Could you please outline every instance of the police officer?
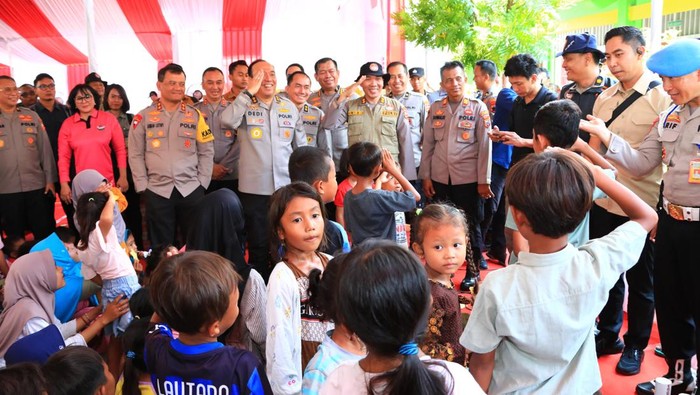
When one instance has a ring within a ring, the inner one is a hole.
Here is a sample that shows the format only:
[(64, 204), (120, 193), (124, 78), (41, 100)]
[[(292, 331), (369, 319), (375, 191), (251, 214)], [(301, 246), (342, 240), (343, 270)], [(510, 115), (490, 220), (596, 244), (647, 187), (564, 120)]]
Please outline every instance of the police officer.
[[(387, 67), (387, 74), (389, 78), (388, 87), (390, 92), (387, 96), (397, 100), (406, 108), (413, 147), (413, 156), (416, 166), (420, 165), (422, 151), (421, 147), (422, 137), (422, 132), (427, 113), (426, 98), (419, 94), (408, 90), (409, 83), (408, 76), (408, 70), (405, 64), (401, 62), (392, 62)], [(414, 185), (421, 195), (421, 203), (426, 199), (422, 190), (422, 182), (415, 180), (410, 180)], [(416, 168), (416, 175), (420, 169)]]
[(249, 263), (267, 280), (271, 271), (270, 267), (269, 240), (269, 226), (267, 218), (270, 196), (279, 188), (290, 183), (288, 167), (289, 158), (294, 148), (306, 145), (306, 134), (302, 126), (298, 110), (292, 102), (275, 94), (277, 82), (274, 66), (264, 60), (260, 59), (251, 63), (248, 69), (250, 80), (247, 90), (243, 91), (229, 107), (224, 110), (221, 116), (222, 125), (226, 128), (237, 129), (241, 148), (239, 163), (239, 186), (240, 196), (244, 211), (249, 250)]
[(100, 110), (104, 110), (105, 99), (104, 95), (106, 90), (107, 82), (103, 80), (99, 74), (95, 72), (90, 72), (85, 78), (84, 82), (92, 88), (98, 93), (99, 99), (98, 107)]
[(231, 103), (232, 103), (239, 94), (248, 87), (248, 66), (246, 60), (238, 60), (229, 64), (228, 68), (229, 74), (229, 78), (231, 82), (231, 90), (224, 95), (224, 99)]
[[(464, 93), (465, 76), (463, 65), (457, 61), (451, 61), (441, 67), (442, 87), (448, 92), (448, 97), (431, 105), (424, 132), (423, 145), (423, 153), (419, 175), (423, 182), (424, 191), (427, 197), (439, 200), (449, 200), (464, 211), (468, 217), (471, 240), (480, 240), (481, 234), (479, 224), (483, 216), (481, 199), (494, 197), (490, 188), (492, 151), (488, 133), (491, 129), (491, 122), (488, 110), (482, 101), (467, 98)], [(461, 285), (463, 291), (474, 285), (478, 273), (469, 272)], [(474, 261), (479, 262), (482, 258), (480, 243), (471, 242)]]
[(157, 86), (161, 94), (160, 100), (140, 112), (134, 117), (129, 135), (129, 164), (132, 170), (135, 190), (146, 195), (146, 210), (150, 241), (153, 246), (175, 244), (176, 228), (180, 228), (183, 239), (187, 236), (187, 231), (192, 220), (191, 214), (210, 183), (212, 174), (214, 148), (212, 142), (214, 138), (202, 115), (195, 108), (185, 104), (183, 100), (185, 92), (185, 73), (181, 66), (171, 63), (159, 70)]
[(309, 104), (307, 101), (310, 95), (310, 89), (311, 81), (309, 76), (302, 71), (296, 71), (287, 76), (287, 81), (286, 92), (288, 98), (296, 107), (299, 112), (302, 124), (305, 132), (308, 145), (318, 147), (324, 150), (330, 155), (332, 150), (327, 134), (329, 133), (320, 126), (324, 115), (323, 111), (317, 107)]
[[(654, 286), (658, 327), (668, 367), (665, 377), (672, 379), (672, 394), (692, 393), (695, 386), (690, 364), (693, 355), (700, 355), (700, 344), (696, 339), (700, 338), (700, 277), (698, 273), (698, 253), (696, 248), (700, 234), (700, 40), (683, 39), (675, 42), (651, 56), (647, 63), (648, 69), (661, 75), (664, 90), (671, 96), (673, 104), (659, 116), (650, 132), (636, 150), (624, 139), (608, 130), (601, 119), (593, 119), (589, 122), (582, 122), (581, 127), (598, 137), (608, 149), (605, 158), (635, 176), (640, 176), (653, 171), (662, 163), (668, 166), (663, 178), (662, 202), (664, 208), (659, 211), (659, 221), (656, 233), (656, 251), (654, 273)], [(637, 385), (637, 394), (654, 394), (654, 381)]]
[[(600, 64), (606, 57), (597, 47), (596, 36), (588, 33), (567, 36), (563, 51), (556, 56), (563, 56), (562, 67), (566, 73), (568, 80), (572, 82), (563, 86), (560, 93), (560, 99), (568, 99), (574, 101), (582, 111), (582, 119), (586, 119), (586, 115), (592, 114), (594, 104), (599, 94), (606, 89), (614, 84), (615, 80), (600, 74)], [(580, 132), (580, 137), (588, 143), (590, 136), (586, 133)]]
[(222, 71), (215, 67), (209, 67), (202, 73), (202, 86), (206, 95), (201, 102), (194, 105), (204, 117), (214, 137), (214, 150), (212, 180), (207, 191), (211, 192), (224, 187), (238, 193), (238, 159), (240, 155), (240, 145), (236, 143), (236, 130), (221, 127), (220, 115), (231, 103), (222, 97), (224, 86), (224, 76)]
[(15, 80), (8, 76), (0, 76), (0, 219), (4, 224), (6, 235), (24, 237), (25, 230), (30, 229), (34, 235), (35, 240), (40, 240), (49, 236), (55, 227), (53, 212), (55, 197), (54, 183), (57, 176), (55, 163), (50, 143), (39, 116), (33, 111), (16, 105), (19, 95)]
[(412, 89), (412, 91), (421, 95), (426, 96), (430, 91), (426, 89), (425, 84), (426, 86), (425, 70), (421, 67), (413, 67), (408, 72)]
[[(324, 128), (333, 129), (347, 122), (348, 126), (348, 145), (358, 142), (371, 142), (389, 150), (394, 158), (400, 165), (404, 176), (411, 181), (417, 179), (416, 167), (413, 157), (413, 147), (406, 110), (398, 100), (386, 97), (381, 95), (384, 74), (381, 65), (376, 62), (368, 62), (361, 67), (360, 74), (355, 83), (338, 97), (331, 105), (323, 124)], [(351, 93), (360, 84), (366, 96), (352, 100), (348, 100)]]
[[(331, 103), (336, 101), (340, 94), (345, 93), (345, 88), (338, 86), (339, 76), (339, 70), (336, 61), (328, 57), (318, 59), (314, 66), (315, 70), (314, 77), (321, 87), (318, 91), (312, 93), (309, 99), (309, 103), (319, 108), (326, 114), (328, 114)], [(332, 150), (332, 155), (336, 169), (340, 169), (340, 159), (343, 151), (348, 148), (347, 124), (340, 124), (335, 128), (329, 130), (329, 139)], [(349, 99), (354, 99), (360, 97), (354, 92), (349, 92)]]

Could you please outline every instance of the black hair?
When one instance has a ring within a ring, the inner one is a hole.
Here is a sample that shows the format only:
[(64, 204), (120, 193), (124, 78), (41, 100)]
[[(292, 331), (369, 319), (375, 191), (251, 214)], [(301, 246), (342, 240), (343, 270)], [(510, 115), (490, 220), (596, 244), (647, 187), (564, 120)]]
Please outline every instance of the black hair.
[(94, 394), (101, 386), (107, 383), (107, 378), (104, 371), (102, 357), (94, 350), (88, 347), (78, 346), (68, 346), (54, 354), (47, 360), (42, 369), (46, 382), (48, 395)]
[(50, 79), (53, 81), (55, 81), (53, 77), (50, 75), (46, 73), (39, 73), (35, 78), (33, 82), (33, 83), (36, 88), (38, 81), (39, 81), (43, 79)]
[(252, 78), (254, 77), (253, 71), (254, 65), (264, 62), (266, 63), (270, 63), (263, 59), (258, 59), (251, 62), (251, 63), (248, 67), (248, 76)]
[(303, 72), (305, 71), (303, 66), (301, 64), (297, 63), (291, 63), (293, 64), (288, 65), (286, 69), (285, 70), (285, 75), (288, 75), (287, 71), (291, 68), (294, 67), (298, 67), (302, 73)]
[(18, 87), (19, 89), (27, 87), (30, 88), (34, 89), (34, 86), (33, 85), (28, 83), (25, 83), (23, 84)]
[(217, 67), (209, 67), (205, 69), (202, 74), (202, 78), (204, 78), (204, 75), (209, 72), (216, 71), (217, 71), (223, 75), (223, 71)]
[[(296, 181), (280, 188), (274, 192), (270, 199), (270, 206), (268, 212), (271, 246), (271, 253), (276, 262), (284, 258), (284, 252), (279, 248), (282, 244), (279, 235), (280, 223), (288, 205), (293, 199), (298, 197), (311, 199), (318, 202), (324, 223), (326, 218), (325, 205), (315, 188), (305, 182)], [(326, 245), (325, 231), (322, 240), (319, 246), (318, 250), (322, 250)]]
[(79, 84), (75, 86), (70, 92), (66, 103), (68, 107), (72, 109), (73, 113), (77, 113), (78, 111), (76, 104), (76, 97), (81, 93), (88, 93), (93, 96), (94, 100), (94, 108), (98, 109), (101, 98), (95, 89), (91, 87), (87, 84)]
[(60, 226), (55, 228), (55, 232), (57, 236), (63, 243), (67, 243), (74, 244), (78, 237), (77, 231), (66, 226)]
[(228, 68), (229, 74), (229, 75), (233, 74), (236, 68), (236, 67), (241, 66), (249, 67), (246, 61), (244, 60), (238, 60), (229, 64)]
[(335, 68), (338, 69), (337, 62), (333, 59), (329, 57), (324, 57), (320, 59), (314, 64), (314, 69), (316, 73), (318, 72), (320, 65), (330, 61), (333, 62)]
[(311, 81), (311, 78), (303, 71), (297, 71), (286, 76), (287, 85), (290, 85), (294, 79), (297, 75), (302, 75), (306, 77)]
[(346, 178), (350, 175), (349, 170), (349, 148), (344, 148), (341, 153), (339, 161), (339, 168), (335, 170), (338, 177), (341, 180)]
[(16, 253), (17, 257), (18, 258), (25, 255), (30, 254), (31, 250), (40, 240), (39, 240), (33, 239), (35, 240), (28, 240), (21, 244), (18, 248)]
[(408, 74), (408, 69), (405, 63), (399, 61), (395, 61), (388, 64), (386, 69), (388, 74), (389, 67), (390, 68), (396, 66), (402, 66), (405, 73)]
[(382, 151), (378, 145), (368, 142), (357, 142), (351, 146), (348, 150), (349, 159), (348, 164), (349, 169), (356, 175), (360, 177), (371, 177), (376, 167), (382, 164)]
[[(337, 297), (337, 312), (342, 322), (364, 342), (369, 352), (384, 357), (401, 357), (400, 350), (404, 345), (417, 342), (426, 329), (428, 315), (431, 305), (430, 287), (424, 267), (410, 251), (390, 241), (371, 239), (357, 246), (348, 254), (344, 263), (343, 280), (339, 283)], [(408, 394), (446, 394), (452, 392), (453, 383), (446, 385), (445, 377), (436, 371), (429, 369), (417, 354), (404, 355), (401, 364), (395, 369), (380, 374), (370, 379), (367, 390), (369, 394), (377, 393), (377, 388), (383, 388), (382, 393), (391, 395)], [(449, 377), (449, 371), (443, 366)]]
[(157, 92), (153, 91), (150, 91), (149, 93), (149, 97), (153, 96), (155, 96), (153, 95), (158, 96)]
[(46, 384), (40, 366), (35, 363), (20, 363), (12, 365), (0, 370), (0, 394), (7, 395), (21, 394), (28, 395), (41, 395), (46, 393)]
[(534, 233), (551, 238), (559, 238), (573, 231), (580, 223), (588, 212), (592, 204), (592, 198), (595, 185), (593, 175), (589, 168), (577, 159), (555, 151), (546, 151), (539, 154), (530, 154), (510, 169), (507, 176), (505, 189), (510, 206), (514, 207), (525, 215), (529, 226)]
[(4, 75), (0, 75), (0, 80), (8, 80), (16, 83), (15, 79), (10, 76)]
[[(3, 246), (2, 250), (5, 254), (9, 256), (13, 253), (18, 253), (20, 248), (26, 241), (23, 236), (17, 235), (10, 235), (3, 239)], [(18, 244), (16, 249), (13, 247), (20, 241), (23, 243)]]
[(529, 79), (532, 75), (536, 75), (539, 71), (539, 67), (536, 60), (530, 54), (517, 54), (508, 59), (504, 68), (504, 75), (507, 77), (523, 77)]
[(443, 72), (447, 70), (451, 70), (456, 68), (460, 68), (463, 72), (464, 70), (464, 66), (462, 62), (458, 61), (454, 60), (456, 61), (449, 61), (444, 64), (440, 69), (440, 75), (442, 80)]
[(490, 77), (488, 78), (492, 80), (497, 77), (497, 69), (496, 65), (493, 61), (489, 60), (480, 60), (475, 63), (475, 66), (479, 66), (482, 72), (483, 72)]
[(169, 63), (163, 67), (158, 71), (158, 81), (163, 83), (166, 73), (177, 74), (181, 74), (185, 76), (186, 78), (186, 74), (183, 68), (178, 64), (173, 63)]
[(544, 67), (539, 67), (538, 71), (538, 75), (540, 73), (544, 73), (546, 78), (550, 78), (550, 75), (548, 69)]
[(87, 247), (90, 233), (96, 228), (96, 224), (99, 220), (102, 212), (109, 198), (109, 194), (105, 192), (90, 192), (82, 194), (77, 203), (76, 214), (77, 225), (80, 229), (79, 234), (79, 240), (76, 244), (77, 248), (84, 251)]
[(152, 248), (150, 254), (146, 260), (146, 268), (145, 272), (147, 277), (151, 275), (161, 261), (167, 258), (167, 253), (170, 248), (176, 248), (170, 244), (162, 244), (156, 246)]
[(630, 26), (622, 26), (620, 27), (616, 27), (612, 29), (607, 32), (604, 38), (604, 43), (606, 43), (611, 39), (615, 37), (621, 37), (622, 41), (627, 44), (631, 46), (637, 52), (640, 46), (646, 46), (646, 42), (640, 29), (636, 27)]
[(132, 295), (129, 299), (129, 309), (134, 317), (145, 318), (150, 318), (155, 311), (153, 305), (148, 287), (142, 287), (134, 293)]
[(291, 181), (302, 181), (312, 185), (317, 181), (328, 181), (328, 177), (331, 167), (331, 157), (327, 152), (317, 147), (311, 146), (302, 146), (293, 151), (289, 158), (288, 168)]
[(116, 90), (122, 99), (123, 102), (120, 108), (120, 112), (127, 113), (130, 109), (130, 103), (127, 96), (125, 89), (121, 85), (117, 84), (111, 84), (106, 87), (105, 94), (105, 105), (109, 110), (108, 99), (109, 95), (112, 90)]
[(548, 102), (537, 111), (534, 117), (533, 126), (533, 134), (545, 136), (553, 147), (568, 148), (572, 146), (578, 138), (581, 115), (581, 110), (572, 100), (565, 99)]
[(348, 254), (341, 254), (329, 261), (323, 271), (313, 268), (309, 274), (309, 285), (308, 289), (309, 299), (309, 303), (320, 317), (321, 321), (332, 321), (336, 326), (343, 323), (339, 316), (337, 308), (337, 292), (345, 265), (345, 260)]
[(145, 344), (145, 337), (150, 325), (150, 318), (139, 317), (133, 320), (126, 329), (121, 338), (123, 348), (126, 357), (123, 372), (123, 378), (122, 395), (140, 395), (139, 382), (139, 376), (147, 371), (144, 352)]

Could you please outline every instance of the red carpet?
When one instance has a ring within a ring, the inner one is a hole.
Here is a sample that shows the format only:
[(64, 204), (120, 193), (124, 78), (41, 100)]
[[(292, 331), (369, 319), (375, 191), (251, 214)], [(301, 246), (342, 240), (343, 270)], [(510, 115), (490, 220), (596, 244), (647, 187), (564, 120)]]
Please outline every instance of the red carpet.
[[(645, 358), (639, 374), (634, 376), (624, 376), (616, 373), (615, 367), (619, 359), (620, 355), (610, 355), (602, 357), (598, 359), (603, 385), (601, 391), (603, 395), (631, 395), (635, 394), (635, 388), (637, 384), (660, 376), (666, 373), (667, 369), (665, 360), (655, 355), (654, 348), (660, 344), (657, 326), (654, 324), (648, 346), (645, 350)], [(455, 285), (458, 286), (464, 277), (467, 269), (463, 266), (455, 275), (454, 280)], [(503, 267), (488, 260), (489, 269), (481, 272), (482, 280), (490, 271), (497, 270)], [(627, 322), (626, 313), (625, 313), (621, 335), (626, 332)]]

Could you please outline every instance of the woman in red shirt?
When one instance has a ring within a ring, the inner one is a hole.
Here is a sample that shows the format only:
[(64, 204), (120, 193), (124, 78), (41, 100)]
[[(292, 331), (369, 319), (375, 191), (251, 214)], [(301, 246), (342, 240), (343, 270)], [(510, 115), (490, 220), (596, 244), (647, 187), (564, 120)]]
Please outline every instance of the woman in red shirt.
[(114, 183), (115, 177), (113, 170), (111, 156), (113, 150), (116, 155), (119, 177), (115, 182), (122, 192), (126, 192), (129, 187), (126, 175), (126, 151), (124, 137), (120, 126), (116, 118), (108, 112), (97, 110), (96, 105), (99, 101), (99, 97), (96, 91), (87, 85), (79, 84), (72, 89), (67, 101), (68, 106), (73, 109), (74, 114), (65, 120), (59, 132), (58, 143), (58, 161), (59, 179), (61, 186), (61, 200), (67, 203), (71, 203), (70, 176), (70, 167), (71, 159), (75, 157), (75, 166), (76, 174), (86, 169), (94, 169), (104, 176), (109, 182)]

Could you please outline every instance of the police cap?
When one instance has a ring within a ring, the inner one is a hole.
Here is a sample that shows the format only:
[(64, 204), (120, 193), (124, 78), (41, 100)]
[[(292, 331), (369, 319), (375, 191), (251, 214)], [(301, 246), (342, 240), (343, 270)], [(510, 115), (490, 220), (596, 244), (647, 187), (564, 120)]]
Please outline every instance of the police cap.
[(694, 39), (679, 39), (652, 55), (647, 62), (647, 67), (652, 71), (662, 76), (671, 77), (677, 77), (686, 75), (700, 69), (700, 40)]
[(415, 77), (423, 77), (425, 74), (425, 72), (423, 68), (419, 67), (416, 67), (409, 69), (409, 76), (410, 78)]
[(383, 69), (382, 65), (376, 62), (368, 62), (361, 66), (360, 75), (359, 73), (358, 80), (363, 76), (377, 76), (384, 77)]

